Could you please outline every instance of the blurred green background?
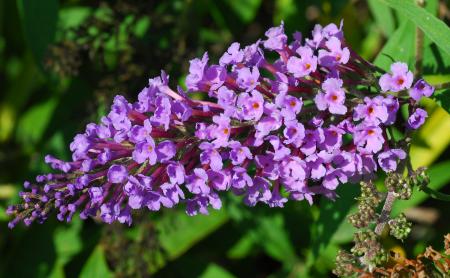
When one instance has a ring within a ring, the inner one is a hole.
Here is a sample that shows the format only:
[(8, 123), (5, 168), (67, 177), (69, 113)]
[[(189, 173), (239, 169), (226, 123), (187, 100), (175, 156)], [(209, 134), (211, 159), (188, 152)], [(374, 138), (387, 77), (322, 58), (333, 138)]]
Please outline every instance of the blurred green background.
[[(266, 29), (284, 20), (288, 34), (298, 29), (307, 37), (316, 23), (344, 22), (345, 37), (354, 50), (386, 70), (392, 58), (414, 65), (415, 26), (406, 16), (391, 9), (378, 0), (319, 0), (245, 0), (151, 1), (11, 0), (0, 2), (0, 277), (149, 277), (329, 277), (338, 248), (349, 248), (353, 230), (345, 220), (347, 214), (353, 210), (358, 190), (357, 186), (343, 186), (339, 189), (340, 199), (335, 203), (322, 199), (311, 207), (304, 202), (290, 203), (285, 209), (247, 208), (236, 198), (226, 195), (223, 209), (208, 216), (187, 217), (183, 210), (165, 210), (157, 214), (145, 212), (137, 216), (133, 226), (107, 225), (77, 219), (67, 224), (51, 219), (44, 225), (33, 224), (30, 228), (19, 227), (11, 231), (7, 229), (6, 205), (15, 202), (23, 181), (50, 170), (43, 163), (44, 154), (51, 153), (66, 160), (70, 158), (68, 145), (75, 134), (83, 129), (86, 123), (98, 120), (108, 108), (114, 95), (121, 93), (133, 101), (149, 78), (159, 74), (162, 68), (170, 74), (173, 86), (185, 77), (190, 60), (206, 51), (215, 62), (234, 40), (246, 45), (263, 36)], [(411, 154), (414, 167), (429, 166), (432, 188), (448, 193), (450, 178), (450, 101), (444, 90), (423, 103), (430, 114), (428, 121), (415, 135)], [(387, 246), (414, 256), (431, 244), (442, 250), (442, 236), (449, 231), (448, 204), (430, 199), (420, 191), (410, 201), (397, 201), (394, 213), (406, 210), (408, 216), (413, 222), (413, 232), (404, 243), (387, 241)], [(427, 81), (436, 84), (450, 81), (450, 56), (426, 37), (424, 52), (424, 74)], [(450, 19), (449, 1), (427, 0), (425, 9), (448, 24)]]

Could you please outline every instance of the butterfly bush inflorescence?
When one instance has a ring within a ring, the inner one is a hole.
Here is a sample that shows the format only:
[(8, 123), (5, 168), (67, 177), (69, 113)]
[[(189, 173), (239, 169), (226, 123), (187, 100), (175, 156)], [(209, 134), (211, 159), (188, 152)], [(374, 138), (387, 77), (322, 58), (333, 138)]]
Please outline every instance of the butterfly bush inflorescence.
[[(302, 39), (302, 35), (296, 31), (290, 43), (282, 25), (268, 29), (264, 39), (242, 48), (239, 43), (233, 43), (220, 59), (219, 64), (210, 65), (207, 53), (201, 58), (191, 60), (186, 81), (187, 91), (170, 89), (168, 76), (163, 72), (160, 77), (149, 79), (149, 85), (138, 94), (138, 101), (130, 103), (121, 95), (116, 96), (110, 112), (97, 124), (89, 123), (84, 133), (76, 135), (70, 146), (72, 161), (62, 161), (49, 155), (44, 159), (51, 167), (61, 173), (38, 175), (35, 182), (24, 182), (25, 190), (19, 194), (24, 203), (8, 207), (8, 213), (15, 216), (9, 224), (11, 228), (21, 221), (28, 225), (35, 221), (42, 222), (56, 209), (59, 221), (70, 221), (77, 210), (82, 219), (97, 217), (107, 223), (118, 222), (132, 224), (132, 211), (146, 208), (155, 211), (184, 203), (188, 215), (208, 214), (208, 206), (219, 210), (222, 205), (219, 192), (229, 191), (242, 196), (246, 205), (253, 206), (261, 202), (273, 207), (281, 207), (289, 200), (307, 200), (311, 205), (314, 195), (322, 194), (329, 198), (336, 198), (335, 189), (341, 184), (370, 180), (378, 169), (391, 173), (406, 156), (405, 151), (392, 143), (387, 127), (396, 124), (399, 105), (409, 104), (410, 116), (403, 126), (409, 130), (418, 128), (424, 123), (427, 113), (416, 106), (422, 96), (429, 97), (435, 89), (421, 79), (414, 82), (412, 74), (405, 63), (398, 62), (392, 63), (390, 72), (385, 73), (356, 54), (345, 42), (342, 29), (334, 24), (315, 27), (310, 38)], [(204, 92), (202, 100), (191, 98), (190, 93)]]

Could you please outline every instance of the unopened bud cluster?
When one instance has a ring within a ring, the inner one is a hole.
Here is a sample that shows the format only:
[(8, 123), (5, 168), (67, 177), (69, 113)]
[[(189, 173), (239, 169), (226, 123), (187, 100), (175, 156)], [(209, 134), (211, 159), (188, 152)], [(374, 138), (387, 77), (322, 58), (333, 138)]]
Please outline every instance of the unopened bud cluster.
[(430, 181), (428, 174), (426, 172), (426, 167), (421, 167), (416, 170), (410, 175), (410, 182), (411, 186), (416, 186), (420, 188), (427, 187)]
[(402, 240), (404, 240), (409, 234), (411, 230), (411, 222), (409, 222), (406, 218), (405, 214), (401, 213), (397, 218), (392, 219), (388, 222), (390, 230), (390, 234), (396, 238)]
[(376, 217), (376, 210), (378, 206), (381, 201), (380, 194), (373, 185), (373, 184), (365, 182), (361, 182), (361, 195), (357, 198), (358, 202), (358, 212), (349, 216), (349, 221), (354, 227), (359, 228), (367, 227), (370, 223), (374, 221)]
[(343, 250), (340, 250), (336, 258), (336, 265), (334, 271), (333, 269), (333, 274), (337, 275), (339, 277), (349, 277), (353, 275), (354, 273), (354, 266), (357, 262), (355, 256)]
[(369, 230), (359, 231), (354, 235), (354, 242), (355, 244), (351, 251), (355, 256), (359, 257), (361, 263), (369, 268), (369, 270), (387, 261), (388, 257), (387, 253), (379, 242), (378, 237), (373, 231)]
[(403, 177), (403, 175), (398, 173), (391, 173), (386, 177), (385, 184), (385, 185), (388, 191), (394, 193), (396, 198), (403, 200), (406, 200), (410, 199), (412, 193), (412, 189), (411, 185), (410, 178), (406, 177)]

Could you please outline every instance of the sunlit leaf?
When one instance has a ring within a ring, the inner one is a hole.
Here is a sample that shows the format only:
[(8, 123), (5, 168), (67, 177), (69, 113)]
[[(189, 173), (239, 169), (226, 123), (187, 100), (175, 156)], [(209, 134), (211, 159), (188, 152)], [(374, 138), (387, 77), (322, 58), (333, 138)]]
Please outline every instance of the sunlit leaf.
[(233, 10), (240, 18), (241, 20), (242, 21), (246, 23), (251, 21), (254, 19), (261, 4), (261, 0), (231, 0), (229, 1), (225, 1)]
[(103, 277), (107, 278), (108, 277), (113, 277), (112, 273), (108, 267), (105, 256), (103, 246), (102, 248), (99, 244), (93, 251), (86, 262), (81, 271), (80, 276), (82, 278), (86, 278)]
[(213, 264), (209, 264), (205, 271), (200, 275), (200, 278), (231, 278), (236, 277), (223, 268), (217, 265), (212, 263)]
[(395, 23), (394, 16), (391, 10), (391, 9), (384, 5), (380, 5), (377, 1), (378, 0), (368, 0), (367, 2), (371, 12), (378, 26), (382, 31), (385, 36), (388, 37), (395, 31)]
[(438, 19), (429, 12), (422, 8), (417, 5), (411, 1), (399, 0), (378, 0), (378, 1), (391, 7), (403, 14), (410, 20), (424, 31), (425, 35), (428, 37), (448, 54), (450, 55), (450, 28), (442, 21)]

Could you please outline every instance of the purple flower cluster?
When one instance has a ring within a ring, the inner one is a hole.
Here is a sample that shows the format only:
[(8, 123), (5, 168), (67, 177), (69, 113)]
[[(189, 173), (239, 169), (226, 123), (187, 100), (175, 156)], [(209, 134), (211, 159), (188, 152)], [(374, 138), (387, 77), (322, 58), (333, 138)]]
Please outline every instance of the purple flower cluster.
[[(310, 38), (303, 40), (299, 33), (294, 33), (294, 40), (289, 43), (283, 25), (269, 29), (265, 38), (242, 48), (239, 43), (233, 43), (216, 64), (210, 65), (207, 53), (200, 59), (192, 59), (186, 80), (187, 92), (179, 88), (175, 91), (169, 87), (169, 78), (164, 72), (158, 77), (149, 80), (149, 85), (140, 92), (136, 102), (130, 104), (123, 96), (116, 96), (109, 113), (97, 124), (88, 124), (84, 133), (76, 135), (70, 146), (72, 161), (66, 162), (47, 155), (46, 162), (61, 173), (37, 176), (35, 183), (25, 182), (25, 189), (20, 195), (24, 203), (8, 207), (8, 212), (16, 217), (8, 224), (11, 228), (21, 221), (28, 225), (34, 221), (42, 222), (56, 209), (58, 219), (68, 221), (78, 212), (81, 218), (94, 217), (110, 224), (115, 221), (131, 224), (133, 211), (146, 208), (155, 211), (184, 203), (188, 215), (208, 214), (208, 208), (220, 209), (222, 205), (219, 192), (229, 191), (242, 196), (246, 205), (253, 206), (260, 202), (273, 207), (283, 207), (288, 200), (307, 200), (311, 205), (314, 195), (322, 194), (330, 198), (336, 197), (335, 190), (339, 185), (372, 177), (379, 168), (386, 172), (394, 171), (407, 153), (390, 145), (386, 131), (387, 127), (395, 123), (400, 105), (408, 103), (415, 109), (407, 121), (407, 128), (417, 129), (424, 121), (427, 112), (415, 106), (422, 96), (430, 96), (434, 89), (423, 80), (418, 80), (412, 88), (413, 76), (404, 63), (393, 63), (390, 73), (380, 74), (371, 64), (355, 54), (345, 42), (341, 27), (331, 24), (324, 27), (316, 25)], [(195, 100), (189, 97), (190, 92), (204, 92), (204, 100)], [(275, 60), (267, 58), (267, 52), (274, 52), (279, 56)], [(379, 83), (369, 84), (374, 76), (379, 78)], [(408, 91), (410, 96), (399, 93)]]

